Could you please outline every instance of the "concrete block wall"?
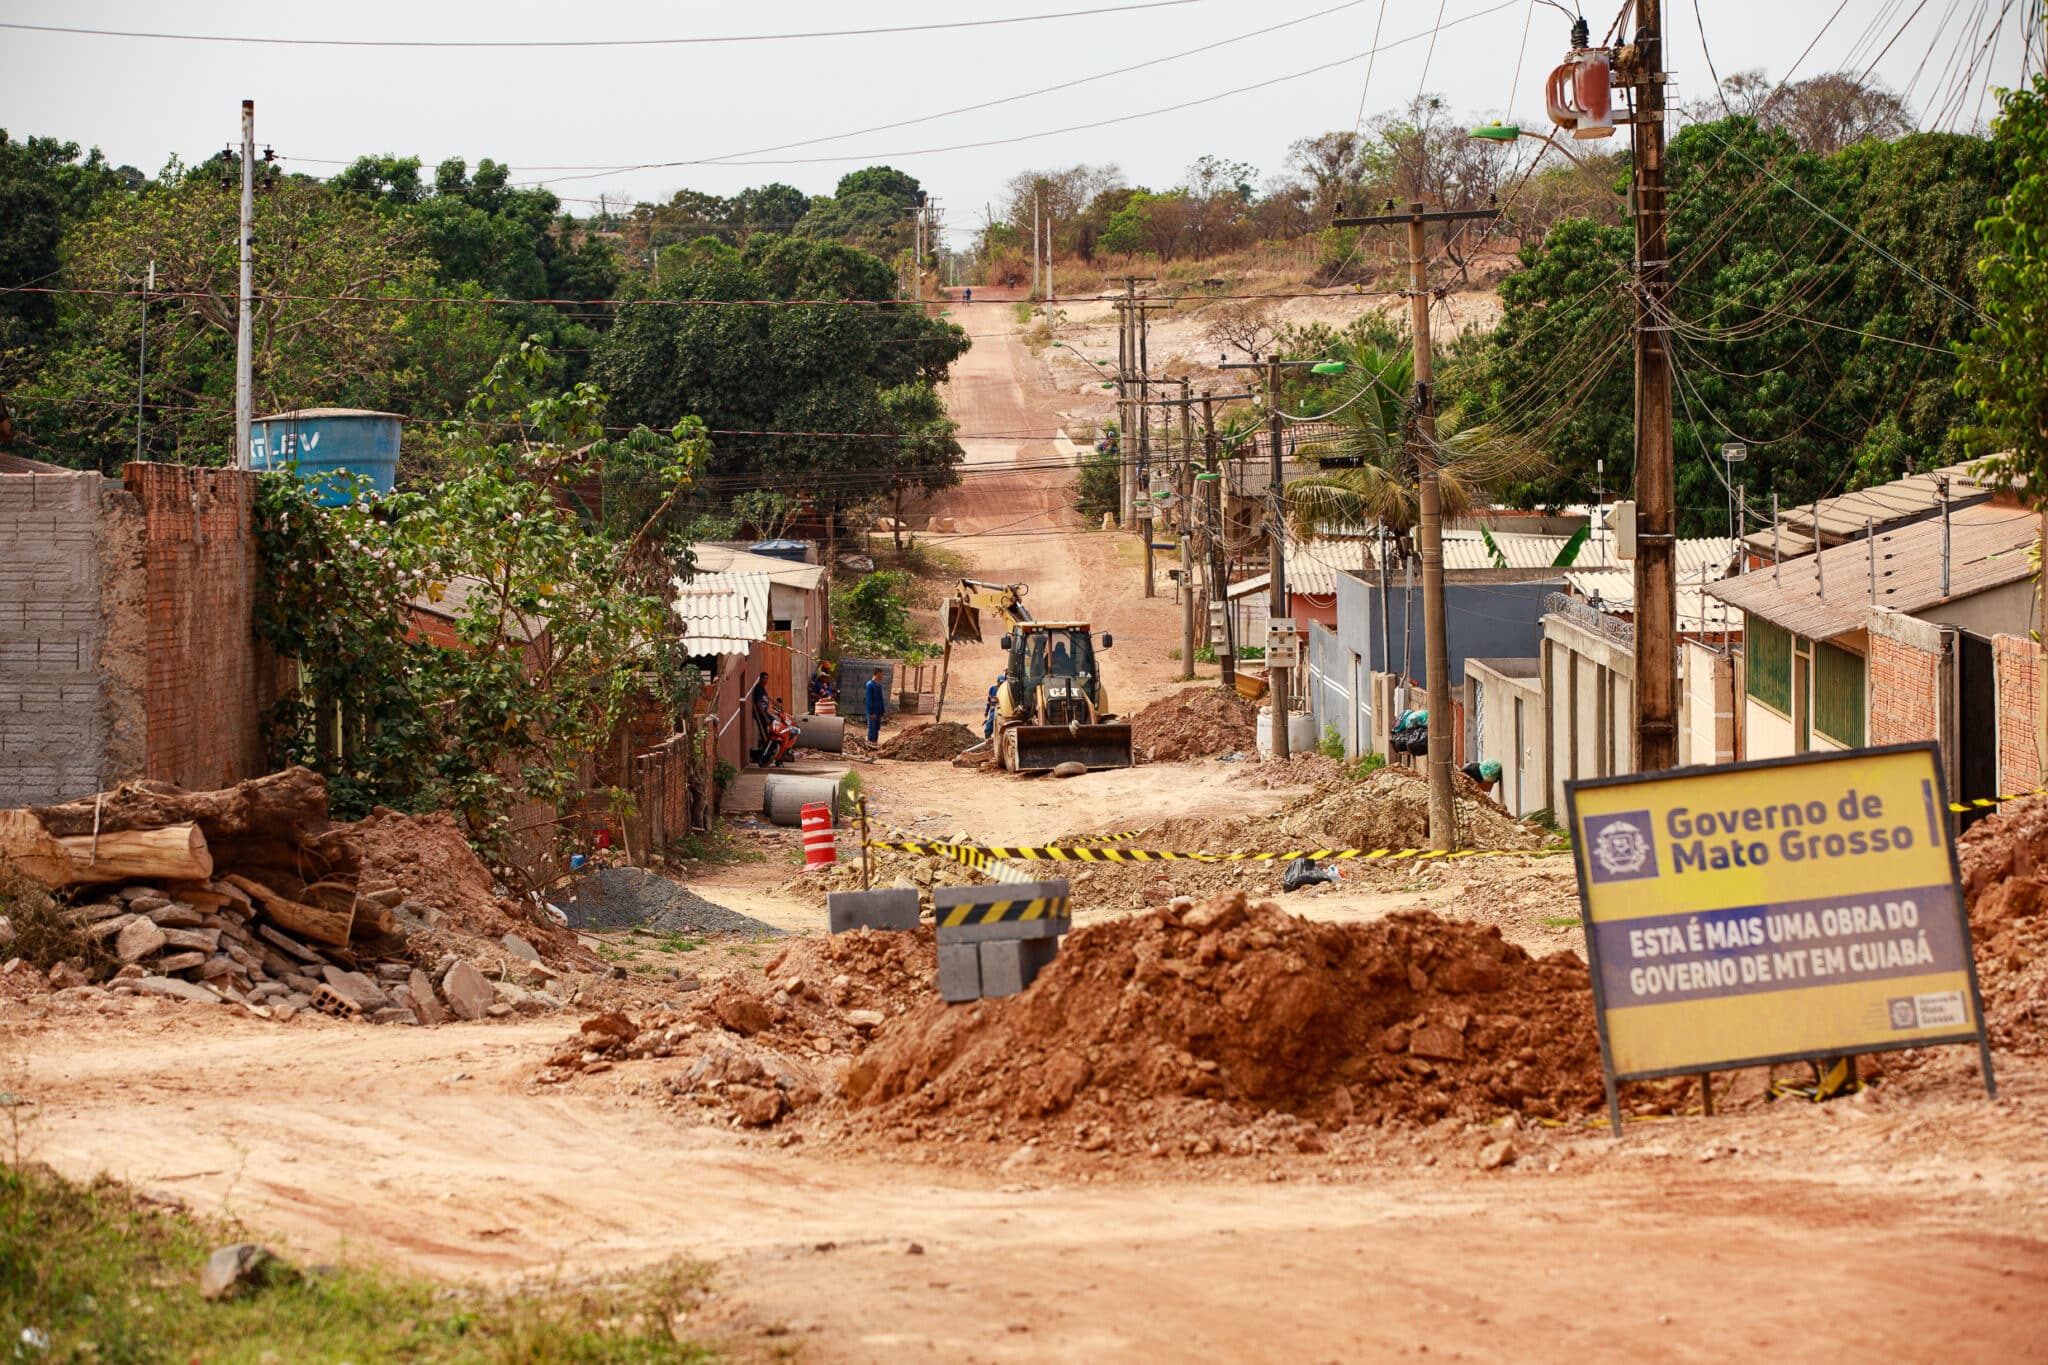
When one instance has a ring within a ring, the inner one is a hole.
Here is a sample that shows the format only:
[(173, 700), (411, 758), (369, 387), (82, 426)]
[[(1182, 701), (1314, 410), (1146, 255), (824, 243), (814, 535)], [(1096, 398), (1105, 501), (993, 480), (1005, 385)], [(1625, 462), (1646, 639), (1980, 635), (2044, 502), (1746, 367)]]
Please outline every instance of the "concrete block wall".
[(243, 471), (135, 463), (125, 471), (124, 485), (140, 508), (145, 534), (147, 774), (194, 789), (221, 787), (268, 770), (261, 726), (279, 692), (277, 663), (253, 629), (261, 568), (253, 533), (256, 476)]
[(2000, 633), (1992, 638), (1998, 712), (1998, 784), (2000, 792), (2028, 791), (2043, 784), (2043, 771), (2037, 744), (2039, 722), (2041, 647), (2028, 637)]
[(97, 535), (103, 479), (95, 473), (0, 475), (0, 807), (49, 802), (99, 790), (108, 727), (99, 684), (98, 658), (101, 639), (101, 581)]

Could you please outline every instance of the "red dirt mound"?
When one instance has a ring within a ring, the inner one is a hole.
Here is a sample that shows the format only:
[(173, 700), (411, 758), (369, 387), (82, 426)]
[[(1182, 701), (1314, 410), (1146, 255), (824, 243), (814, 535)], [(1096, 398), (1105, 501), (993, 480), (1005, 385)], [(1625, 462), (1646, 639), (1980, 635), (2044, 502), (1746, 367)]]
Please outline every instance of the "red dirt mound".
[(517, 904), (497, 898), (491, 873), (477, 857), (454, 818), (446, 814), (407, 815), (379, 808), (363, 821), (338, 827), (336, 833), (354, 846), (360, 859), (360, 882), (362, 886), (396, 885), (408, 899), (433, 907), (444, 916), (438, 927), (495, 940), (510, 932), (527, 939), (549, 963), (568, 960), (578, 949), (574, 933), (522, 911)]
[(2036, 798), (2011, 802), (1971, 827), (1959, 840), (1958, 851), (1986, 1017), (1995, 1049), (2036, 1054), (2048, 1048), (2041, 1025), (2048, 1017), (2048, 799)]
[(544, 1084), (563, 1084), (579, 1073), (603, 1072), (632, 1061), (680, 1059), (688, 1064), (662, 1079), (678, 1106), (744, 1127), (766, 1127), (812, 1106), (836, 1087), (836, 1068), (876, 1030), (930, 998), (937, 965), (933, 930), (923, 928), (908, 932), (861, 930), (794, 942), (766, 962), (766, 981), (727, 976), (679, 1010), (665, 1005), (636, 1017), (613, 1013), (585, 1021), (535, 1077)]
[(922, 724), (906, 729), (881, 746), (877, 752), (880, 757), (900, 761), (942, 761), (952, 759), (980, 741), (982, 736), (964, 725), (953, 722), (941, 722), (936, 724)]
[(979, 1130), (997, 1122), (1007, 1136), (1059, 1115), (1062, 1131), (1116, 1129), (1122, 1146), (1198, 1121), (1213, 1126), (1214, 1109), (1295, 1116), (1335, 1126), (1354, 1121), (1492, 1117), (1510, 1108), (1542, 1117), (1594, 1111), (1604, 1100), (1587, 970), (1570, 952), (1535, 960), (1494, 929), (1411, 912), (1368, 924), (1312, 923), (1239, 893), (1078, 930), (1027, 994), (962, 1009), (928, 1004), (890, 1026), (846, 1075), (846, 1093), (886, 1125)]
[(1141, 760), (1163, 762), (1214, 756), (1231, 752), (1248, 752), (1254, 748), (1255, 708), (1236, 693), (1213, 687), (1189, 687), (1157, 700), (1132, 717), (1134, 749)]

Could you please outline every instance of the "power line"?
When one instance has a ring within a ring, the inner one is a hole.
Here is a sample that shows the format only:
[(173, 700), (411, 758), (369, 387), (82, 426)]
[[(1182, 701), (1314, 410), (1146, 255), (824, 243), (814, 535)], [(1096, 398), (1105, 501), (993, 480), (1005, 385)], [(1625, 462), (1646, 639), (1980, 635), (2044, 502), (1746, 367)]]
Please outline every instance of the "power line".
[(1271, 78), (1168, 105), (1092, 121), (999, 138), (939, 146), (813, 157), (752, 159), (730, 156), (718, 159), (698, 158), (589, 168), (586, 174), (551, 177), (535, 184), (594, 178), (636, 171), (707, 165), (736, 166), (773, 165), (797, 165), (857, 161), (881, 161), (1010, 145), (1077, 132), (1082, 132), (1181, 111), (1276, 86), (1374, 57), (1378, 53), (1434, 37), (1441, 29), (1455, 27), (1513, 7), (1522, 0), (1504, 0), (1445, 23), (1438, 27), (1382, 44), (1371, 49)]
[(848, 29), (730, 35), (619, 39), (473, 40), (327, 39), (121, 30), (0, 21), (0, 29), (99, 37), (228, 44), (356, 48), (447, 49), (537, 49), (661, 47), (862, 37), (1008, 26), (1084, 17), (1108, 16), (1193, 4), (1200, 0), (1143, 0), (1139, 3), (1030, 15)]

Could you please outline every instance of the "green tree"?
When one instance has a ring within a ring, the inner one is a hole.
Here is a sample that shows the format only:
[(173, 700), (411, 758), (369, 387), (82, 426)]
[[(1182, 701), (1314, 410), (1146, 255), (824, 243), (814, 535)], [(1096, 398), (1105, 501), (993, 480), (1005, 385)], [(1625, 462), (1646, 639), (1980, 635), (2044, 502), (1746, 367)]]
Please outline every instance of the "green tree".
[[(668, 515), (690, 489), (709, 451), (700, 424), (689, 418), (663, 434), (641, 428), (614, 442), (602, 435), (604, 396), (588, 384), (560, 394), (543, 391), (553, 367), (542, 349), (528, 345), (499, 361), (463, 419), (446, 432), (447, 480), (433, 488), (335, 508), (317, 507), (297, 480), (281, 475), (265, 479), (257, 534), (268, 563), (258, 625), (273, 648), (299, 662), (300, 690), (281, 704), (272, 727), (280, 758), (308, 763), (327, 773), (337, 812), (354, 816), (375, 805), (456, 811), (487, 850), (502, 843), (508, 809), (520, 798), (564, 804), (578, 793), (578, 767), (600, 757), (675, 632), (657, 587), (679, 567), (663, 541)], [(605, 528), (567, 509), (558, 493), (591, 460), (641, 473), (634, 519)], [(449, 649), (412, 636), (410, 602), (420, 597), (452, 609), (459, 646)], [(340, 715), (339, 743), (321, 741), (322, 717)]]
[[(205, 168), (180, 174), (175, 172), (139, 193), (104, 195), (94, 216), (67, 236), (65, 284), (84, 291), (68, 304), (62, 342), (41, 355), (39, 369), (16, 393), (45, 456), (105, 468), (132, 453), (141, 303), (133, 296), (146, 263), (155, 261), (158, 296), (149, 304), (146, 451), (155, 458), (202, 463), (223, 463), (231, 456), (238, 273), (236, 177)], [(317, 405), (449, 412), (505, 346), (505, 335), (486, 310), (407, 303), (438, 291), (432, 262), (407, 224), (357, 196), (265, 169), (256, 201), (259, 294), (254, 313), (253, 377), (257, 412)]]
[(1976, 266), (1982, 322), (1956, 350), (1962, 359), (1959, 389), (1973, 400), (1978, 427), (1973, 435), (1978, 448), (1999, 452), (2002, 468), (2021, 479), (2038, 505), (2048, 498), (2048, 76), (2037, 75), (2028, 88), (2002, 93), (1995, 134), (1999, 153), (2009, 166), (2011, 188), (1976, 226), (1984, 251)]
[[(833, 243), (757, 234), (734, 261), (722, 253), (659, 278), (654, 297), (694, 306), (629, 308), (601, 344), (593, 373), (612, 398), (613, 422), (663, 428), (690, 412), (721, 435), (713, 467), (714, 485), (731, 493), (762, 485), (809, 497), (827, 515), (903, 485), (945, 486), (962, 456), (931, 395), (900, 391), (935, 386), (968, 344), (962, 330), (911, 305), (888, 303), (834, 306), (831, 300), (887, 300), (895, 283), (888, 267), (871, 256)], [(777, 300), (816, 301), (778, 307)]]
[[(1681, 529), (1690, 535), (1723, 530), (1727, 497), (1715, 452), (1727, 440), (1749, 444), (1748, 484), (1753, 505), (1774, 492), (1789, 505), (1959, 459), (1965, 404), (1954, 392), (1955, 362), (1945, 349), (1969, 330), (1978, 248), (1969, 227), (2000, 188), (2002, 173), (1987, 140), (1954, 134), (1914, 134), (1889, 142), (1865, 140), (1826, 157), (1803, 149), (1793, 135), (1740, 116), (1687, 127), (1670, 145), (1675, 439)], [(1627, 490), (1633, 472), (1633, 386), (1629, 360), (1631, 234), (1624, 229), (1568, 218), (1522, 252), (1523, 269), (1501, 282), (1503, 314), (1483, 361), (1446, 370), (1439, 388), (1464, 400), (1474, 417), (1540, 435), (1551, 465), (1503, 490), (1517, 506), (1555, 505), (1583, 500), (1595, 487), (1595, 461), (1606, 461), (1608, 489)]]
[(24, 287), (55, 284), (62, 265), (61, 248), (66, 230), (89, 214), (102, 195), (140, 183), (142, 176), (131, 168), (112, 169), (96, 148), (82, 158), (78, 144), (43, 137), (15, 140), (0, 128), (0, 351), (39, 343), (56, 324), (59, 313), (57, 297)]
[[(1288, 484), (1286, 502), (1290, 525), (1306, 539), (1335, 529), (1385, 527), (1404, 558), (1411, 552), (1413, 533), (1419, 524), (1421, 473), (1412, 436), (1413, 358), (1408, 352), (1360, 345), (1345, 356), (1346, 373), (1329, 383), (1326, 418), (1336, 430), (1304, 442), (1297, 457), (1319, 461), (1326, 472)], [(1438, 414), (1434, 454), (1443, 516), (1455, 517), (1481, 504), (1485, 497), (1541, 459), (1529, 443), (1490, 426), (1469, 424), (1461, 410), (1455, 408)]]

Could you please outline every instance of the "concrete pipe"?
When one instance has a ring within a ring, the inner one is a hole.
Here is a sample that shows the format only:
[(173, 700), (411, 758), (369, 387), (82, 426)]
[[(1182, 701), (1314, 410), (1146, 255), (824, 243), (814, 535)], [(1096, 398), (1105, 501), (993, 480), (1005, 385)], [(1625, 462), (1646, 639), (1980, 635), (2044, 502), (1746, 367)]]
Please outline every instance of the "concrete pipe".
[(845, 718), (837, 715), (807, 715), (796, 720), (799, 735), (798, 742), (799, 747), (834, 753), (842, 753)]
[(800, 826), (802, 806), (816, 801), (826, 804), (832, 813), (835, 825), (839, 824), (842, 802), (839, 778), (791, 774), (770, 774), (764, 784), (764, 811), (773, 825), (784, 827)]

